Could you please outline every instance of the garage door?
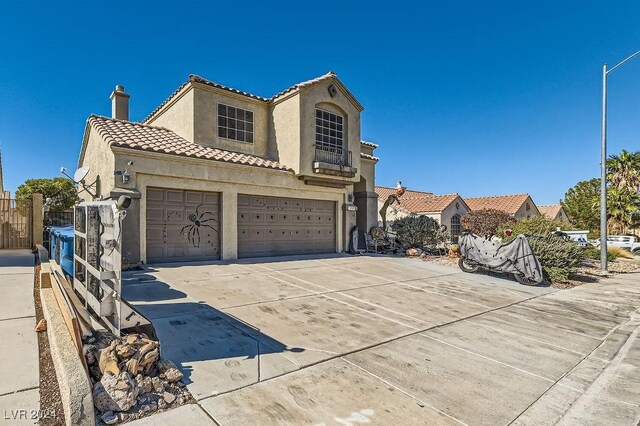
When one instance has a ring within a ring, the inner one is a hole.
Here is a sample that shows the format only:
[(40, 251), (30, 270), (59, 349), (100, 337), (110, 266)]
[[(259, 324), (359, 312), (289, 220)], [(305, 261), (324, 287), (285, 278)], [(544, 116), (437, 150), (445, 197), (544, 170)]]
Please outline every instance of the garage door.
[(238, 257), (253, 257), (319, 253), (330, 253), (336, 251), (336, 203), (331, 201), (310, 200), (254, 196), (250, 195), (238, 195)]
[(159, 188), (147, 188), (146, 225), (147, 263), (220, 259), (220, 224), (219, 193), (213, 193)]

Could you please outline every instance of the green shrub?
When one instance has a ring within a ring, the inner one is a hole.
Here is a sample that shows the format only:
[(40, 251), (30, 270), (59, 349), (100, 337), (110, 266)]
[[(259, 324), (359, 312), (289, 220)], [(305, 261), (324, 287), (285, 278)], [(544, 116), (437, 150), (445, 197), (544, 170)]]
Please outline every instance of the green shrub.
[[(587, 258), (595, 260), (600, 260), (600, 248), (592, 247), (587, 248), (583, 249), (583, 253), (585, 256)], [(609, 261), (613, 261), (617, 259), (617, 256), (611, 250), (607, 250), (607, 260)]]
[(552, 283), (557, 283), (566, 282), (569, 278), (569, 272), (566, 268), (552, 267), (543, 268), (543, 274), (546, 280)]
[(443, 243), (448, 240), (448, 234), (440, 229), (440, 225), (435, 219), (425, 216), (408, 216), (397, 220), (391, 224), (391, 228), (396, 234), (399, 241), (408, 248), (419, 248), (424, 249), (425, 246), (430, 247)]
[[(552, 234), (560, 225), (558, 221), (538, 217), (520, 221), (513, 224), (507, 224), (500, 227), (497, 234), (503, 236), (503, 241), (507, 242), (521, 234), (526, 234), (531, 248), (542, 265), (544, 277), (552, 283), (556, 283), (566, 281), (585, 257), (585, 250), (574, 241), (561, 238)], [(509, 228), (513, 229), (512, 237), (505, 238), (504, 231)]]
[(499, 226), (501, 225), (516, 222), (509, 214), (499, 210), (489, 209), (480, 209), (482, 210), (473, 211), (462, 216), (461, 221), (463, 229), (472, 231), (474, 234), (482, 236), (488, 236), (495, 235)]
[(546, 235), (557, 230), (559, 228), (563, 230), (571, 229), (570, 225), (560, 221), (550, 219), (544, 216), (537, 216), (531, 218), (523, 219), (516, 222), (507, 222), (500, 225), (497, 230), (497, 235), (502, 238), (506, 237), (505, 233), (506, 229), (511, 229), (514, 236), (521, 234)]

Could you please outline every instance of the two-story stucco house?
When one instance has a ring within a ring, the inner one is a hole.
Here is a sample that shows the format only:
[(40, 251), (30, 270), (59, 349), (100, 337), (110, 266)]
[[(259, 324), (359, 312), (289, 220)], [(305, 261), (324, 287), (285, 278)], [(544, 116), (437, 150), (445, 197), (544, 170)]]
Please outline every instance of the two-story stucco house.
[(104, 198), (127, 194), (133, 199), (124, 223), (123, 248), (125, 264), (220, 259), (227, 260), (250, 257), (339, 252), (348, 249), (349, 233), (355, 224), (367, 231), (377, 224), (377, 197), (374, 187), (376, 158), (372, 153), (377, 146), (360, 140), (360, 117), (363, 107), (333, 72), (296, 85), (272, 97), (265, 98), (227, 87), (193, 75), (141, 122), (129, 122), (129, 96), (121, 85), (111, 94), (113, 118), (91, 115), (87, 122), (78, 166), (91, 166), (86, 182), (91, 182), (99, 176), (98, 195)]

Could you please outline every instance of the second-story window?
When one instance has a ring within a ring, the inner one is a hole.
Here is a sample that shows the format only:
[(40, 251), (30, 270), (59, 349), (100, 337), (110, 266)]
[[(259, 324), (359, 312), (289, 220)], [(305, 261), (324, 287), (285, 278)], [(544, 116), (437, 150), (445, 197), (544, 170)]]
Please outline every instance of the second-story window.
[(316, 126), (315, 139), (316, 149), (318, 149), (331, 152), (342, 153), (344, 147), (343, 132), (343, 117), (334, 113), (326, 111), (320, 109), (316, 109)]
[(218, 137), (245, 142), (253, 143), (254, 137), (253, 133), (254, 129), (253, 112), (251, 111), (223, 104), (218, 104)]

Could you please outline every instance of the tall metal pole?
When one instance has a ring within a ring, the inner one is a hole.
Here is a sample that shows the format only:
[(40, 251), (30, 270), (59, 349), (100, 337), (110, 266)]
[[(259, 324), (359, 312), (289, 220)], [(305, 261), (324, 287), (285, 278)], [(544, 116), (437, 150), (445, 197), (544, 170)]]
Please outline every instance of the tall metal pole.
[(607, 273), (607, 213), (607, 179), (606, 170), (607, 148), (607, 73), (607, 64), (603, 64), (603, 69), (602, 117), (601, 153), (601, 182), (600, 223), (600, 246), (601, 252), (600, 256), (601, 266), (601, 272)]

